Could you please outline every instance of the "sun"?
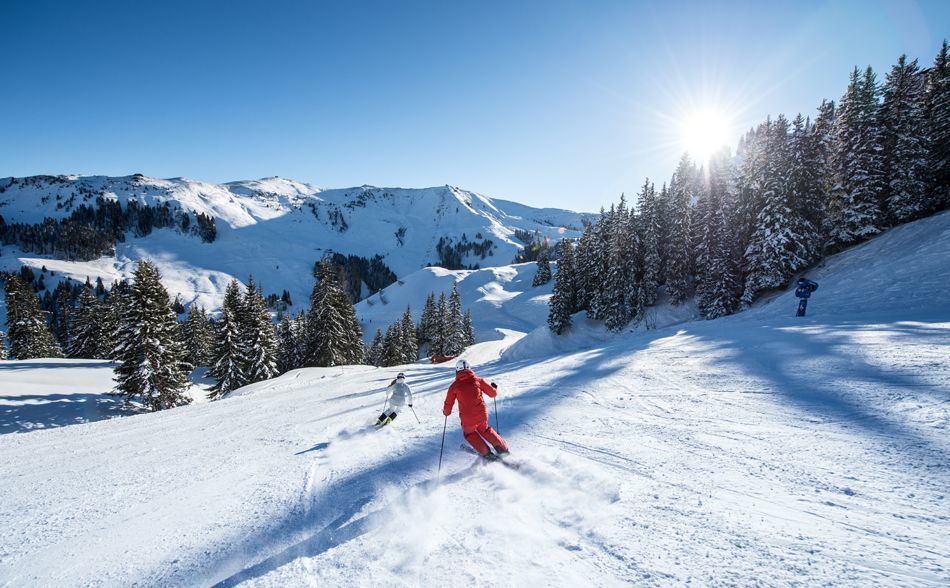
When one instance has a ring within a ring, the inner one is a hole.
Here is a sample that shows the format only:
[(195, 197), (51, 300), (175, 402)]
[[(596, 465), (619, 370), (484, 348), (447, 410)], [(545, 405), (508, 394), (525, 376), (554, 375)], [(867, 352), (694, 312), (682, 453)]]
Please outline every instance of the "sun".
[(728, 117), (713, 109), (693, 111), (681, 119), (680, 138), (682, 148), (687, 151), (694, 160), (700, 163), (704, 163), (708, 161), (711, 155), (727, 144), (730, 140), (732, 125)]

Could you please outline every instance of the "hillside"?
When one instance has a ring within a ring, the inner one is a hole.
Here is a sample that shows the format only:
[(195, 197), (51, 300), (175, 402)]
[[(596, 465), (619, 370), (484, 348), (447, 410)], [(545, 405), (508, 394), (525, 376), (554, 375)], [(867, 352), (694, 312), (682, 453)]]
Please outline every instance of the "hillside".
[[(118, 178), (97, 176), (45, 176), (0, 179), (0, 216), (7, 225), (40, 223), (45, 219), (66, 219), (84, 205), (95, 208), (99, 200), (115, 202), (127, 210), (130, 202), (160, 210), (167, 204), (168, 227), (126, 231), (125, 240), (116, 243), (114, 253), (89, 259), (65, 259), (63, 254), (40, 255), (17, 243), (0, 248), (0, 270), (16, 270), (22, 265), (56, 271), (47, 286), (65, 276), (82, 281), (101, 277), (106, 284), (129, 276), (135, 260), (147, 256), (156, 262), (173, 299), (179, 293), (186, 304), (196, 302), (214, 310), (220, 303), (225, 285), (233, 277), (244, 282), (251, 273), (268, 294), (288, 290), (298, 309), (308, 299), (313, 283), (313, 264), (329, 251), (371, 258), (376, 255), (400, 278), (428, 265), (441, 265), (439, 244), (463, 266), (496, 267), (510, 264), (524, 245), (514, 234), (520, 230), (554, 240), (567, 236), (577, 236), (586, 215), (558, 209), (537, 209), (448, 186), (420, 189), (360, 187), (343, 189), (326, 189), (278, 178), (215, 185), (181, 178), (163, 180), (138, 175)], [(217, 236), (207, 244), (195, 234), (199, 214), (213, 218)]]
[[(805, 319), (795, 319), (792, 292), (782, 293), (737, 316), (606, 337), (599, 342), (581, 331), (562, 338), (560, 350), (547, 352), (534, 340), (531, 359), (503, 361), (498, 340), (471, 349), (478, 373), (499, 383), (498, 428), (511, 444), (520, 471), (480, 463), (462, 450), (457, 417), (441, 418), (442, 397), (452, 375), (450, 366), (353, 367), (298, 370), (243, 389), (227, 400), (151, 414), (0, 437), (0, 584), (330, 585), (479, 583), (488, 585), (869, 584), (936, 586), (950, 583), (950, 554), (947, 550), (950, 426), (950, 302), (944, 285), (950, 281), (950, 213), (903, 226), (828, 260), (810, 276), (821, 283)], [(383, 388), (399, 370), (408, 372), (420, 423), (407, 411), (383, 431), (366, 428), (382, 407)], [(482, 305), (525, 304), (524, 294), (485, 300)], [(510, 280), (484, 280), (515, 292), (521, 271), (516, 267)], [(441, 474), (437, 471), (443, 422), (448, 424)], [(885, 284), (896, 276), (912, 289), (889, 292)], [(446, 277), (431, 269), (426, 279), (440, 284)]]

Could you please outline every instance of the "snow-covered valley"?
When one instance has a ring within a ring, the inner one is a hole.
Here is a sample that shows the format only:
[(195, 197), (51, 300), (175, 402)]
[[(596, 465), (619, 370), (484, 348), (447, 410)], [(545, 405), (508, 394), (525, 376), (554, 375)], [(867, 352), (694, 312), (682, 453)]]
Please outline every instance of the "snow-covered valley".
[[(496, 421), (520, 470), (484, 463), (463, 450), (457, 415), (443, 421), (441, 404), (453, 370), (443, 365), (302, 369), (244, 388), (225, 400), (154, 413), (0, 437), (0, 583), (8, 585), (303, 585), (454, 584), (511, 585), (830, 584), (945, 585), (949, 582), (950, 394), (950, 214), (944, 213), (894, 230), (828, 260), (808, 275), (821, 284), (804, 319), (795, 317), (793, 292), (775, 293), (744, 313), (713, 321), (686, 321), (613, 336), (580, 320), (573, 333), (555, 340), (543, 326), (525, 335), (526, 325), (544, 314), (531, 311), (545, 291), (526, 292), (522, 267), (465, 273), (479, 299), (482, 332), (497, 315), (499, 335), (466, 351), (478, 374), (500, 384)], [(397, 371), (405, 371), (416, 396), (414, 406), (380, 431), (369, 426), (383, 405), (385, 387)], [(428, 291), (441, 277), (428, 269), (423, 285), (395, 284), (382, 294), (400, 311), (399, 289)], [(21, 386), (30, 376), (21, 362), (1, 362), (4, 397), (15, 373)], [(438, 468), (442, 425), (447, 424), (441, 473)]]

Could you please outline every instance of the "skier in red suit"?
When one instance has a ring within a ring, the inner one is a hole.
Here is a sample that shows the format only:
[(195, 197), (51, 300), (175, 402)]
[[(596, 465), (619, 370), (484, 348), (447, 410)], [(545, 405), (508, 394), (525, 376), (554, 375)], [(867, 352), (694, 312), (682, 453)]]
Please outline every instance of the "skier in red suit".
[[(485, 458), (490, 459), (508, 454), (508, 446), (504, 439), (489, 426), (487, 406), (483, 398), (483, 393), (494, 399), (497, 393), (495, 387), (474, 374), (467, 361), (463, 359), (456, 363), (456, 379), (449, 387), (445, 401), (443, 413), (446, 417), (451, 414), (456, 400), (458, 400), (460, 420), (465, 438), (478, 454)], [(495, 453), (491, 451), (486, 442), (491, 445)]]

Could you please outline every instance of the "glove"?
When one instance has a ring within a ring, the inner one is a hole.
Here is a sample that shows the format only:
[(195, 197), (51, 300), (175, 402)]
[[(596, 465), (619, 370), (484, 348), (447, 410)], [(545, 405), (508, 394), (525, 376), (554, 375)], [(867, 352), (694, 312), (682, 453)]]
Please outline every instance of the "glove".
[(496, 391), (498, 387), (496, 383), (495, 382), (491, 382), (490, 384), (492, 388), (496, 389)]
[(444, 416), (448, 417), (449, 416), (451, 415), (451, 411), (445, 412), (447, 411), (443, 411)]
[(411, 409), (413, 405), (410, 403), (408, 405)]

